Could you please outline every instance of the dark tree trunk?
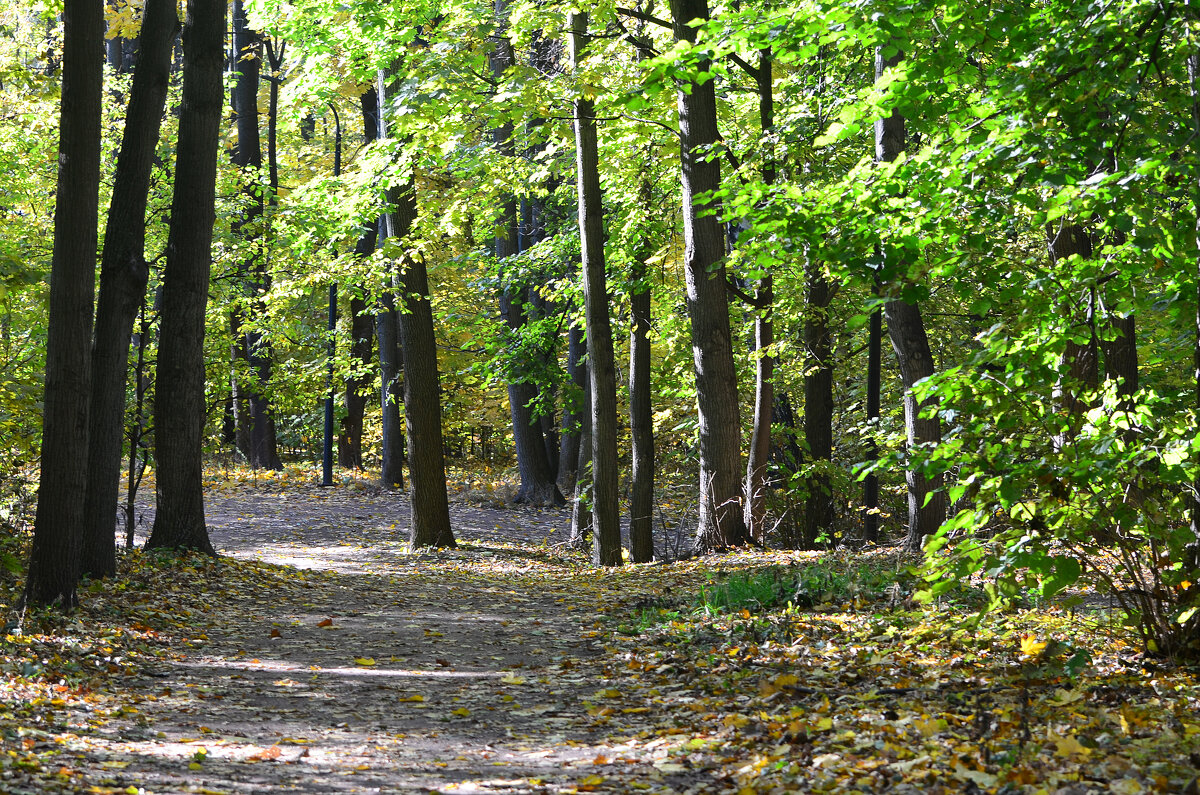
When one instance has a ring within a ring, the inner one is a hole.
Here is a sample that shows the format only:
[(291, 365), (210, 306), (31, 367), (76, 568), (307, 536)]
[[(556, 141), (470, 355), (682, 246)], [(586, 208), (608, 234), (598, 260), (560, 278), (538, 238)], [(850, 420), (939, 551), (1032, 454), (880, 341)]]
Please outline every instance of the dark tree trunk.
[(558, 481), (564, 493), (573, 493), (577, 474), (580, 438), (581, 408), (579, 404), (582, 399), (582, 394), (588, 387), (585, 359), (586, 353), (586, 343), (583, 330), (574, 324), (568, 331), (567, 360), (568, 393), (564, 393), (559, 456), (560, 465)]
[(205, 368), (203, 343), (211, 261), (212, 234), (215, 215), (216, 160), (223, 105), (222, 101), (226, 7), (224, 0), (189, 0), (184, 31), (184, 81), (173, 197), (162, 298), (162, 323), (155, 396), (156, 486), (157, 512), (147, 548), (192, 548), (215, 554), (207, 533), (203, 508), (202, 463), (203, 448)]
[[(1073, 321), (1082, 321), (1085, 343), (1073, 338), (1067, 340), (1060, 362), (1062, 377), (1054, 392), (1061, 410), (1065, 413), (1068, 426), (1056, 439), (1056, 445), (1060, 450), (1075, 438), (1084, 413), (1092, 406), (1090, 394), (1080, 395), (1080, 391), (1093, 393), (1099, 382), (1099, 343), (1096, 331), (1096, 290), (1091, 286), (1083, 297), (1084, 306), (1082, 316), (1073, 305), (1065, 308), (1066, 316)], [(1090, 259), (1094, 252), (1090, 234), (1082, 225), (1067, 224), (1047, 232), (1049, 253), (1053, 263), (1062, 262), (1074, 254), (1083, 259)]]
[[(368, 373), (371, 361), (374, 321), (368, 313), (367, 301), (353, 296), (350, 302), (351, 336), (350, 355), (360, 373), (348, 378), (345, 385), (346, 414), (342, 422), (338, 443), (339, 465), (363, 469), (362, 444), (363, 422), (368, 399), (367, 388), (373, 379)], [(360, 98), (364, 127), (364, 138), (368, 143), (378, 139), (378, 94), (372, 86)], [(376, 249), (377, 241), (378, 223), (362, 233), (355, 248), (354, 259), (365, 259)]]
[[(234, 164), (247, 172), (243, 193), (247, 208), (234, 224), (234, 233), (245, 241), (252, 253), (242, 266), (242, 276), (248, 296), (247, 311), (252, 317), (263, 313), (262, 296), (269, 288), (265, 257), (264, 199), (258, 176), (263, 164), (259, 125), (258, 94), (264, 45), (261, 35), (249, 27), (242, 0), (234, 0), (233, 43), (237, 61), (238, 77), (233, 88), (233, 103), (237, 126), (238, 140), (233, 159)], [(245, 426), (239, 429), (239, 437), (245, 444), (243, 451), (253, 468), (280, 469), (273, 413), (265, 390), (270, 379), (272, 360), (270, 344), (261, 331), (255, 330), (252, 321), (236, 340), (238, 353), (248, 364), (247, 378), (238, 382), (248, 411), (235, 413)]]
[[(407, 431), (412, 523), (410, 533), (410, 547), (455, 547), (456, 543), (450, 524), (445, 470), (436, 343), (427, 270), (423, 256), (406, 254), (402, 258), (402, 270), (399, 276), (399, 297), (403, 310), (398, 314), (404, 376), (403, 396)], [(389, 191), (390, 209), (386, 216), (388, 237), (400, 241), (408, 237), (417, 218), (415, 185), (411, 177), (407, 183)], [(377, 90), (380, 98), (379, 133), (381, 138), (389, 137), (386, 103), (388, 75), (381, 70)]]
[(808, 548), (815, 546), (819, 537), (832, 532), (835, 515), (834, 499), (828, 467), (832, 459), (833, 441), (832, 424), (834, 405), (833, 395), (832, 340), (828, 319), (828, 308), (831, 301), (832, 291), (820, 264), (810, 260), (807, 264), (807, 315), (804, 322), (805, 355), (804, 376), (805, 399), (804, 426), (810, 469), (807, 479), (807, 492), (801, 543)]
[[(870, 465), (878, 460), (878, 448), (874, 435), (875, 427), (880, 415), (880, 407), (882, 343), (882, 309), (876, 309), (871, 313), (868, 335), (868, 357), (866, 395), (866, 413), (868, 422), (872, 429), (866, 443), (865, 459)], [(873, 471), (864, 478), (864, 519), (863, 542), (875, 544), (879, 539), (879, 486), (878, 477)]]
[[(652, 527), (655, 453), (654, 446), (651, 383), (651, 349), (649, 337), (651, 326), (651, 294), (646, 256), (636, 256), (632, 277), (629, 390), (630, 425), (632, 448), (632, 481), (630, 499), (630, 546), (631, 560), (636, 563), (650, 562), (654, 556)], [(648, 183), (643, 186), (648, 194)]]
[[(917, 381), (934, 374), (934, 364), (919, 307), (903, 301), (895, 300), (885, 304), (885, 314), (890, 338), (898, 359), (900, 372), (905, 389), (904, 406), (906, 436), (910, 457), (918, 445), (932, 445), (941, 441), (940, 422), (936, 415), (925, 417), (920, 416), (935, 404), (930, 400), (919, 404), (910, 389)], [(906, 472), (908, 499), (908, 529), (904, 544), (907, 550), (915, 552), (921, 549), (925, 537), (933, 533), (945, 519), (947, 506), (940, 478), (927, 478), (915, 467), (910, 465)]]
[(128, 359), (133, 321), (144, 299), (149, 269), (144, 257), (145, 221), (149, 185), (169, 83), (171, 53), (179, 25), (174, 0), (146, 0), (140, 37), (139, 62), (133, 81), (106, 225), (93, 347), (88, 456), (88, 481), (84, 503), (82, 573), (95, 577), (113, 576), (116, 571), (114, 532), (121, 470)]
[[(767, 274), (759, 282), (755, 295), (759, 312), (755, 319), (754, 345), (755, 355), (755, 392), (754, 413), (747, 465), (744, 520), (750, 536), (764, 543), (766, 534), (765, 519), (766, 495), (771, 444), (771, 429), (774, 404), (774, 357), (766, 353), (774, 339), (773, 312), (773, 275)], [(773, 62), (770, 50), (761, 50), (756, 79), (759, 95), (759, 113), (760, 129), (765, 142), (774, 129)], [(762, 168), (762, 181), (764, 185), (771, 185), (775, 182), (776, 170), (773, 157), (768, 153)]]
[[(931, 400), (919, 405), (910, 389), (917, 381), (934, 373), (934, 363), (919, 306), (900, 300), (886, 302), (884, 309), (890, 338), (897, 357), (905, 393), (904, 401), (906, 436), (910, 457), (917, 447), (935, 445), (941, 440), (940, 423), (937, 417), (921, 418), (921, 410), (933, 407)], [(919, 551), (926, 536), (933, 533), (945, 519), (947, 505), (940, 478), (928, 479), (914, 466), (910, 465), (906, 472), (908, 499), (908, 527), (904, 545), (908, 551)], [(891, 115), (876, 122), (876, 161), (893, 162), (905, 148), (905, 118), (894, 108)], [(885, 60), (881, 46), (876, 52), (875, 73), (877, 82), (882, 78), (886, 69), (896, 66), (903, 59), (903, 52)]]
[[(1190, 527), (1193, 537), (1187, 548), (1187, 559), (1184, 563), (1194, 570), (1200, 568), (1200, 451), (1193, 453), (1193, 465), (1197, 472), (1191, 485), (1191, 492), (1187, 499), (1191, 502)], [(1193, 131), (1191, 139), (1193, 160), (1197, 155), (1197, 137), (1200, 133), (1200, 53), (1194, 53), (1188, 56), (1188, 77)], [(1200, 257), (1197, 257), (1194, 274), (1196, 278), (1193, 352), (1193, 364), (1194, 408), (1200, 414)], [(1193, 186), (1192, 209), (1195, 216), (1194, 236), (1196, 244), (1200, 247), (1200, 181)]]
[[(350, 298), (351, 339), (350, 356), (360, 374), (345, 379), (345, 414), (341, 422), (338, 440), (338, 462), (341, 467), (363, 469), (362, 440), (365, 410), (368, 400), (368, 388), (373, 379), (367, 372), (372, 358), (374, 334), (374, 321), (368, 311), (367, 301), (357, 297)], [(374, 248), (376, 233), (372, 231), (369, 236), (369, 244)]]
[[(577, 474), (572, 502), (572, 519), (569, 546), (581, 549), (590, 545), (593, 528), (591, 478), (593, 445), (591, 419), (593, 415), (591, 404), (591, 389), (584, 389), (580, 431), (580, 441), (576, 466)], [(582, 366), (585, 371), (585, 378), (590, 385), (589, 364), (585, 361)]]
[[(743, 516), (740, 456), (740, 424), (736, 374), (732, 355), (722, 228), (710, 204), (696, 198), (720, 189), (719, 162), (710, 153), (719, 140), (714, 82), (710, 80), (681, 87), (677, 98), (681, 141), (684, 237), (688, 311), (691, 320), (699, 419), (700, 454), (699, 515), (696, 542), (700, 550), (720, 549), (744, 543), (749, 539)], [(675, 38), (695, 42), (696, 29), (688, 23), (708, 19), (707, 0), (671, 0)], [(696, 65), (702, 72), (708, 69), (707, 60)]]
[[(593, 102), (581, 96), (574, 99), (574, 120), (576, 144), (577, 204), (580, 231), (591, 403), (592, 464), (593, 564), (612, 566), (622, 565), (618, 480), (616, 380), (605, 263), (602, 195), (600, 182), (597, 132)], [(575, 12), (568, 15), (572, 64), (578, 67), (586, 48), (588, 17), (587, 12)]]
[[(534, 418), (531, 407), (537, 396), (536, 386), (514, 374), (507, 386), (512, 420), (513, 436), (521, 482), (515, 502), (536, 505), (562, 505), (564, 501), (555, 481), (555, 473), (550, 468), (540, 422)], [(495, 253), (500, 263), (517, 252), (519, 218), (516, 198), (508, 197), (502, 206), (503, 232), (495, 238)], [(523, 290), (515, 287), (501, 291), (500, 308), (510, 330), (517, 334), (525, 323)], [(501, 34), (489, 59), (494, 77), (499, 82), (514, 60), (511, 42)], [(515, 157), (512, 121), (507, 121), (493, 129), (493, 143), (502, 156)], [(505, 0), (496, 0), (497, 19), (503, 20), (507, 12)]]
[[(381, 462), (381, 483), (386, 488), (404, 488), (403, 468), (405, 453), (405, 443), (400, 409), (404, 394), (402, 381), (403, 363), (399, 337), (399, 322), (394, 293), (389, 291), (383, 294), (376, 318), (376, 336), (378, 341), (381, 378), (382, 437)], [(386, 239), (386, 235), (380, 235), (380, 245)]]
[(63, 10), (65, 32), (60, 121), (60, 135), (47, 346), (40, 476), (31, 561), (24, 595), (28, 604), (46, 605), (58, 602), (68, 610), (76, 604), (76, 589), (80, 568), (81, 532), (87, 476), (88, 406), (97, 234), (103, 76), (104, 18), (102, 0), (66, 0)]

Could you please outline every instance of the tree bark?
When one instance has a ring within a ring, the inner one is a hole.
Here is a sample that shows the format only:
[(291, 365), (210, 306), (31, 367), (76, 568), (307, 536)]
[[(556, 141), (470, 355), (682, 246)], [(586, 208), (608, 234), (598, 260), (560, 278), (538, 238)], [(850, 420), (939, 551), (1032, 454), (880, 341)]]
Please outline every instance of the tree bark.
[[(683, 194), (684, 252), (688, 309), (691, 322), (699, 418), (699, 449), (700, 455), (699, 516), (696, 543), (700, 550), (714, 550), (743, 544), (749, 539), (743, 516), (743, 496), (740, 461), (740, 425), (736, 375), (732, 354), (722, 228), (708, 201), (696, 198), (720, 189), (720, 167), (712, 152), (719, 139), (714, 82), (710, 80), (682, 85), (678, 95)], [(709, 18), (707, 0), (670, 0), (675, 38), (695, 42), (696, 31), (689, 23)], [(701, 61), (696, 68), (707, 72), (708, 61)]]
[[(248, 208), (234, 224), (234, 234), (247, 243), (252, 252), (244, 263), (242, 276), (248, 294), (247, 311), (255, 315), (263, 315), (262, 295), (270, 288), (265, 259), (266, 237), (263, 194), (258, 180), (263, 164), (259, 126), (258, 96), (264, 43), (261, 35), (249, 27), (242, 0), (234, 0), (233, 39), (238, 73), (233, 92), (233, 102), (237, 125), (238, 141), (234, 154), (234, 164), (247, 173), (243, 191)], [(269, 340), (251, 325), (237, 341), (239, 353), (248, 364), (249, 382), (241, 384), (247, 396), (248, 414), (238, 414), (247, 420), (247, 426), (240, 434), (248, 446), (243, 450), (253, 468), (281, 469), (282, 465), (278, 455), (273, 413), (266, 389), (271, 375), (272, 355)], [(276, 186), (271, 184), (272, 195)]]
[(128, 360), (133, 323), (145, 296), (149, 270), (144, 257), (146, 207), (150, 182), (170, 78), (170, 60), (179, 22), (173, 0), (147, 0), (140, 34), (138, 64), (133, 79), (104, 238), (94, 340), (91, 355), (92, 368), (88, 444), (88, 481), (84, 501), (82, 573), (96, 578), (116, 574), (114, 529), (121, 471)]
[[(565, 502), (556, 484), (555, 474), (550, 468), (540, 423), (533, 415), (531, 407), (537, 396), (536, 386), (514, 374), (509, 381), (508, 388), (514, 442), (521, 482), (514, 502), (536, 505), (561, 505)], [(508, 197), (502, 205), (501, 220), (504, 228), (495, 239), (495, 255), (500, 263), (517, 252), (519, 218), (516, 198)], [(505, 0), (496, 0), (495, 10), (501, 29), (496, 38), (496, 44), (489, 58), (494, 78), (498, 83), (514, 61), (512, 45), (503, 32), (507, 11)], [(500, 296), (500, 310), (511, 332), (518, 333), (525, 322), (523, 289), (514, 287), (503, 289)], [(493, 129), (493, 143), (502, 157), (515, 157), (512, 121), (506, 121)]]
[[(754, 334), (755, 368), (755, 393), (754, 412), (746, 475), (746, 492), (744, 518), (749, 535), (761, 543), (766, 541), (765, 513), (768, 472), (771, 447), (771, 430), (774, 405), (774, 357), (767, 352), (774, 341), (773, 306), (773, 276), (767, 273), (756, 286), (755, 297), (758, 303)], [(759, 95), (759, 122), (763, 141), (767, 141), (774, 128), (773, 61), (770, 49), (761, 50), (756, 79)], [(769, 186), (775, 182), (776, 169), (773, 157), (769, 152), (765, 158), (761, 174), (763, 184)]]
[[(651, 292), (645, 252), (640, 252), (635, 256), (632, 276), (629, 389), (630, 430), (631, 434), (632, 481), (630, 497), (630, 546), (631, 560), (636, 563), (650, 562), (654, 556), (652, 524), (655, 457), (651, 385), (651, 348), (649, 336), (651, 328)], [(642, 194), (648, 201), (650, 185), (643, 181)]]
[(564, 394), (560, 440), (560, 465), (558, 481), (564, 493), (573, 493), (577, 476), (582, 419), (580, 402), (584, 391), (588, 389), (587, 373), (585, 364), (586, 342), (583, 329), (573, 324), (568, 332), (567, 355), (567, 371), (570, 393)]
[[(941, 440), (940, 423), (937, 417), (922, 418), (919, 413), (933, 405), (932, 401), (918, 403), (910, 390), (916, 382), (933, 374), (935, 367), (922, 316), (918, 306), (902, 300), (892, 300), (885, 303), (884, 312), (892, 345), (897, 357), (905, 393), (904, 403), (906, 436), (910, 457), (918, 445), (935, 445)], [(941, 478), (928, 479), (911, 464), (906, 471), (908, 499), (908, 527), (904, 545), (908, 551), (920, 551), (925, 536), (933, 533), (944, 521), (947, 508), (945, 494), (940, 490)], [(894, 108), (889, 117), (878, 120), (875, 125), (877, 162), (893, 162), (905, 148), (905, 118)], [(876, 81), (881, 80), (886, 69), (896, 66), (903, 58), (902, 51), (885, 60), (881, 47), (876, 50), (875, 71)]]
[[(576, 466), (577, 474), (572, 502), (572, 519), (569, 546), (582, 549), (590, 544), (593, 528), (591, 489), (592, 451), (592, 425), (591, 392), (590, 388), (584, 390), (584, 397), (581, 415), (580, 441)], [(585, 377), (590, 385), (590, 374), (586, 373), (589, 363), (585, 360), (582, 366), (585, 370)]]
[[(1061, 378), (1055, 389), (1055, 397), (1061, 410), (1066, 416), (1067, 427), (1055, 439), (1056, 448), (1063, 449), (1075, 438), (1083, 415), (1092, 405), (1088, 399), (1080, 396), (1080, 390), (1093, 391), (1099, 383), (1099, 343), (1096, 331), (1096, 290), (1091, 286), (1083, 299), (1084, 308), (1082, 320), (1088, 341), (1081, 343), (1072, 338), (1067, 340), (1060, 362)], [(1073, 255), (1090, 260), (1094, 252), (1090, 233), (1080, 224), (1066, 224), (1057, 229), (1047, 231), (1049, 254), (1053, 263), (1062, 262)], [(1075, 307), (1068, 307), (1065, 311), (1074, 326), (1080, 314)]]
[[(412, 522), (410, 532), (410, 547), (455, 547), (456, 543), (450, 524), (445, 470), (436, 343), (427, 270), (423, 257), (406, 253), (402, 257), (399, 278), (399, 297), (403, 309), (398, 315), (404, 374), (403, 394), (407, 432)], [(389, 190), (389, 212), (385, 215), (388, 236), (403, 245), (417, 219), (415, 180), (410, 176), (406, 184)], [(388, 74), (380, 70), (377, 91), (380, 99), (379, 132), (381, 138), (388, 138), (390, 121), (386, 112)]]
[[(592, 465), (593, 564), (617, 567), (622, 564), (620, 517), (618, 490), (617, 421), (615, 364), (607, 287), (602, 196), (599, 169), (598, 141), (593, 101), (581, 95), (573, 102), (576, 146), (577, 206), (580, 231), (591, 403)], [(588, 23), (587, 11), (568, 14), (572, 66), (578, 69), (585, 52)]]
[[(874, 435), (875, 431), (874, 426), (878, 421), (880, 414), (881, 370), (882, 348), (882, 309), (874, 309), (871, 314), (868, 333), (868, 359), (866, 393), (866, 412), (868, 423), (873, 427), (866, 443), (865, 460), (872, 465), (878, 460), (878, 446)], [(879, 539), (879, 488), (878, 477), (873, 471), (864, 478), (864, 517), (863, 542), (871, 544), (877, 543)]]
[(816, 547), (818, 538), (832, 532), (835, 515), (834, 501), (828, 467), (832, 459), (833, 443), (832, 425), (834, 405), (833, 395), (832, 340), (828, 319), (828, 308), (831, 302), (832, 291), (820, 264), (810, 259), (807, 263), (807, 314), (804, 321), (805, 357), (804, 386), (805, 391), (804, 426), (810, 469), (807, 480), (803, 530), (800, 541), (807, 548)]
[(80, 570), (81, 532), (87, 476), (88, 420), (91, 360), (90, 356), (96, 256), (100, 168), (103, 73), (104, 20), (102, 0), (65, 0), (63, 15), (65, 29), (60, 120), (60, 135), (47, 345), (40, 477), (32, 553), (24, 595), (28, 605), (46, 605), (58, 602), (67, 610), (77, 604), (76, 588)]
[[(380, 395), (382, 414), (381, 484), (386, 488), (404, 489), (403, 467), (405, 455), (405, 443), (400, 409), (404, 393), (402, 381), (403, 364), (399, 338), (399, 322), (394, 293), (389, 290), (381, 296), (379, 309), (375, 319), (381, 375), (381, 390)], [(386, 237), (386, 232), (378, 237), (381, 247)]]
[[(374, 323), (368, 312), (367, 301), (352, 295), (350, 302), (351, 341), (350, 354), (360, 373), (347, 379), (345, 385), (345, 416), (342, 421), (338, 442), (339, 466), (363, 469), (362, 444), (363, 422), (368, 399), (367, 388), (373, 379), (368, 373), (371, 360)], [(369, 143), (378, 138), (378, 115), (379, 105), (375, 88), (371, 86), (360, 98), (364, 127), (364, 139)], [(365, 259), (376, 249), (378, 222), (361, 233), (354, 252), (355, 259)]]
[(202, 463), (205, 410), (204, 394), (205, 380), (204, 339), (215, 209), (216, 163), (222, 104), (226, 3), (222, 0), (189, 0), (183, 36), (184, 80), (173, 197), (162, 298), (162, 323), (155, 396), (156, 486), (157, 514), (147, 548), (193, 548), (215, 555), (207, 532), (203, 507)]

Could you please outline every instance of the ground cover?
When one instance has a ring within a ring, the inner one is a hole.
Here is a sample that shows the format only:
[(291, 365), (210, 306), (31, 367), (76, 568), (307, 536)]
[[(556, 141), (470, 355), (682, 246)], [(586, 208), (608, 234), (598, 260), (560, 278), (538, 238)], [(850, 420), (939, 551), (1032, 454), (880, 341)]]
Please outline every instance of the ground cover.
[(1032, 602), (972, 623), (975, 605), (969, 591), (927, 606), (913, 602), (905, 562), (886, 550), (854, 555), (750, 551), (599, 571), (561, 543), (570, 519), (565, 512), (498, 508), (493, 501), (456, 501), (452, 514), (460, 550), (411, 554), (404, 543), (405, 499), (354, 481), (322, 490), (295, 471), (287, 477), (212, 476), (207, 503), (218, 560), (124, 552), (118, 579), (89, 585), (75, 614), (30, 613), (18, 627), (11, 609), (20, 577), (5, 574), (2, 598), (9, 622), (0, 652), (0, 792), (197, 793), (300, 792), (932, 792), (1195, 792), (1200, 735), (1196, 673), (1143, 655), (1100, 599), (1085, 610)]

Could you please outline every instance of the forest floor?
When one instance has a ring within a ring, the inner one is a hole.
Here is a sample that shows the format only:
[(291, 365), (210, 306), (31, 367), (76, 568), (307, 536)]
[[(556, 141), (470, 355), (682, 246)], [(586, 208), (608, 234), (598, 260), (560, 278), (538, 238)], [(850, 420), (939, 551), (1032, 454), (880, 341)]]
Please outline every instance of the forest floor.
[[(408, 509), (403, 497), (354, 484), (323, 490), (298, 478), (213, 478), (207, 498), (212, 538), (221, 558), (123, 552), (119, 578), (84, 586), (81, 609), (67, 616), (50, 611), (27, 615), (0, 645), (0, 793), (350, 793), (393, 792), (571, 793), (966, 792), (1090, 793), (1195, 792), (1200, 756), (1200, 690), (1194, 672), (1144, 658), (1103, 610), (1084, 615), (1049, 606), (1000, 614), (972, 628), (970, 604), (914, 605), (896, 556), (751, 551), (600, 571), (562, 544), (570, 520), (567, 511), (504, 508), (458, 501), (451, 507), (458, 550), (413, 554), (403, 541)], [(10, 606), (20, 580), (9, 577), (1, 595)]]

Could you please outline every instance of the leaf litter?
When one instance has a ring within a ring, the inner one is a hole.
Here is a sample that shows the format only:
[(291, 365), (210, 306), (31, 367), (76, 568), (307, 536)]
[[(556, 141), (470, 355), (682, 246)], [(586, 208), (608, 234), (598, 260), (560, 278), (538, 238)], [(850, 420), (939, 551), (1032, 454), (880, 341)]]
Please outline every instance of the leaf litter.
[[(501, 793), (653, 792), (658, 793), (912, 792), (1099, 793), (1197, 792), (1200, 728), (1195, 672), (1143, 657), (1108, 613), (1079, 614), (1050, 604), (973, 620), (969, 604), (915, 605), (899, 588), (858, 589), (838, 572), (901, 568), (887, 552), (847, 556), (784, 552), (740, 552), (602, 571), (559, 544), (570, 521), (565, 511), (504, 509), (456, 502), (452, 509), (459, 550), (411, 553), (404, 541), (407, 505), (402, 495), (350, 485), (325, 490), (296, 478), (215, 481), (208, 494), (210, 529), (221, 559), (124, 552), (118, 579), (85, 585), (80, 611), (29, 615), (20, 631), (10, 623), (0, 656), (0, 793), (478, 792)], [(736, 582), (774, 584), (778, 601), (734, 598)], [(5, 579), (1, 596), (11, 607), (18, 583)]]

